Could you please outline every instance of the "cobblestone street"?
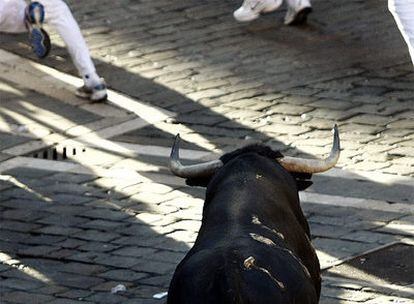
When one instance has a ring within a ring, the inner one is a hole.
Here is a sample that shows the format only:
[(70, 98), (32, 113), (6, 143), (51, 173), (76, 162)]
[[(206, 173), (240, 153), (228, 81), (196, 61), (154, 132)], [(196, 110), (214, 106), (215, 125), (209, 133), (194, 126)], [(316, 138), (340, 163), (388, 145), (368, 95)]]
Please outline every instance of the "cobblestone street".
[[(322, 304), (341, 304), (414, 303), (414, 76), (407, 49), (386, 7), (386, 1), (315, 0), (307, 26), (283, 27), (284, 8), (247, 24), (236, 23), (231, 14), (240, 1), (153, 0), (83, 1), (68, 0), (89, 45), (99, 73), (103, 75), (111, 89), (107, 103), (91, 104), (74, 96), (75, 87), (82, 85), (58, 35), (52, 31), (53, 50), (47, 60), (35, 61), (24, 35), (0, 35), (0, 304), (46, 303), (50, 304), (95, 303), (164, 303), (166, 298), (157, 299), (153, 296), (167, 291), (174, 268), (192, 245), (199, 229), (205, 188), (190, 187), (169, 172), (168, 159), (174, 135), (180, 133), (183, 140), (181, 156), (186, 163), (210, 159), (249, 143), (262, 142), (289, 155), (323, 157), (330, 150), (332, 125), (338, 123), (343, 151), (337, 168), (313, 177), (314, 185), (301, 194), (302, 207), (310, 223), (313, 239), (323, 270)], [(112, 294), (111, 289), (121, 284), (127, 288)]]

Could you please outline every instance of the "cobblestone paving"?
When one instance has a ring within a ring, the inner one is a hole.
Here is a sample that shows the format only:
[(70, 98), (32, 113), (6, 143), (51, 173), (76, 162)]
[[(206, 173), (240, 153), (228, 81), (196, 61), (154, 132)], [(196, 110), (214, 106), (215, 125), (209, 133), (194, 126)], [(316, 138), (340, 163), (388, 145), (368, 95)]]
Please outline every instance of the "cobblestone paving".
[[(202, 1), (190, 0), (138, 1), (126, 0), (114, 1), (68, 1), (79, 20), (100, 72), (114, 89), (180, 114), (171, 123), (182, 123), (187, 129), (180, 132), (186, 140), (201, 136), (217, 148), (232, 148), (247, 138), (266, 142), (284, 150), (294, 147), (301, 147), (288, 152), (321, 153), (333, 122), (337, 122), (341, 127), (344, 151), (340, 165), (351, 169), (377, 171), (412, 176), (414, 172), (413, 138), (414, 128), (412, 67), (404, 44), (386, 7), (386, 1), (344, 1), (314, 0), (314, 12), (309, 19), (309, 26), (300, 28), (282, 26), (284, 9), (248, 24), (239, 24), (232, 19), (231, 11), (239, 5), (239, 1)], [(64, 49), (55, 48), (52, 57), (44, 62), (65, 71), (75, 73)], [(3, 48), (32, 57), (27, 47), (13, 36), (1, 36), (0, 40)], [(132, 142), (139, 143), (143, 138), (132, 132), (122, 136)], [(61, 45), (57, 36), (53, 35), (53, 40)], [(157, 129), (170, 127), (161, 124)]]
[[(230, 13), (240, 3), (233, 1), (124, 1), (69, 1), (91, 47), (99, 69), (113, 89), (150, 104), (156, 111), (169, 110), (153, 120), (142, 112), (139, 119), (129, 110), (112, 104), (91, 105), (75, 98), (51, 71), (4, 53), (0, 59), (0, 206), (1, 218), (0, 241), (0, 303), (163, 303), (166, 299), (156, 300), (153, 295), (166, 290), (174, 268), (194, 242), (200, 223), (204, 189), (187, 187), (181, 180), (170, 175), (166, 166), (168, 151), (174, 133), (182, 133), (186, 161), (209, 157), (209, 151), (221, 152), (249, 142), (261, 141), (290, 154), (324, 154), (329, 148), (333, 122), (339, 123), (343, 147), (340, 166), (345, 168), (314, 177), (314, 186), (301, 195), (304, 210), (310, 223), (315, 246), (325, 272), (321, 303), (413, 303), (414, 285), (379, 284), (366, 273), (367, 280), (351, 277), (335, 277), (330, 274), (331, 267), (356, 256), (400, 242), (414, 245), (413, 188), (414, 164), (413, 79), (407, 51), (383, 2), (374, 1), (313, 1), (315, 10), (306, 28), (282, 27), (283, 11), (267, 15), (247, 25), (234, 22)], [(1, 48), (31, 58), (23, 37), (0, 36)], [(56, 45), (52, 57), (43, 63), (66, 72), (75, 73), (65, 51)], [(70, 161), (43, 159), (43, 149), (53, 145), (77, 151)], [(122, 283), (127, 291), (112, 294), (110, 289)]]

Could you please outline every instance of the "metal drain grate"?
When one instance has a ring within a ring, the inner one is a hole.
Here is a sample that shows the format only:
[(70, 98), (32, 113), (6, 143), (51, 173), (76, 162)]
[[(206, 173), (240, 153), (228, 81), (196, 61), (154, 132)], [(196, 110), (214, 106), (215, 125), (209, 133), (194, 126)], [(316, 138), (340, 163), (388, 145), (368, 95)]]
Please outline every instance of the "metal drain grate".
[(86, 152), (86, 148), (84, 147), (51, 146), (28, 154), (25, 156), (36, 158), (51, 160), (57, 160), (61, 161), (66, 160), (73, 158), (75, 158), (80, 155)]
[(326, 271), (326, 274), (330, 276), (343, 277), (350, 279), (362, 280), (375, 283), (385, 283), (394, 284), (402, 286), (410, 285), (414, 283), (414, 246), (402, 243), (398, 243), (358, 257), (347, 262), (332, 268)]

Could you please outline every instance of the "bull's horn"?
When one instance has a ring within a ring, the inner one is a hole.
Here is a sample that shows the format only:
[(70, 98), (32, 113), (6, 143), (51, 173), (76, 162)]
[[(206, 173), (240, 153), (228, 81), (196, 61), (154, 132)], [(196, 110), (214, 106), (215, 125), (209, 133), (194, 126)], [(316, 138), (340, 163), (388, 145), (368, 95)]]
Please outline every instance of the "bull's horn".
[(215, 171), (223, 166), (223, 162), (220, 160), (215, 160), (207, 162), (191, 165), (183, 166), (179, 160), (179, 147), (180, 137), (178, 133), (177, 135), (171, 152), (170, 159), (170, 168), (171, 172), (177, 176), (184, 178), (189, 178), (206, 177), (211, 175), (215, 173)]
[(318, 173), (326, 171), (330, 169), (335, 166), (339, 158), (340, 152), (340, 142), (338, 129), (337, 125), (334, 126), (333, 145), (330, 154), (327, 158), (323, 160), (313, 159), (307, 159), (291, 157), (286, 156), (278, 160), (281, 165), (287, 170), (291, 172), (306, 173)]

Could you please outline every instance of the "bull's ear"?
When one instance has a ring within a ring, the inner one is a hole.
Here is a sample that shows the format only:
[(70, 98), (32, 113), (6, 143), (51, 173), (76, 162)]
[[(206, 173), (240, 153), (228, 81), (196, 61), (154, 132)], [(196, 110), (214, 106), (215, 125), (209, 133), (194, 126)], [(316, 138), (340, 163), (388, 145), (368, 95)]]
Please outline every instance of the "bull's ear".
[(292, 173), (297, 185), (298, 191), (301, 191), (306, 189), (312, 185), (313, 183), (311, 180), (312, 174), (306, 173)]

